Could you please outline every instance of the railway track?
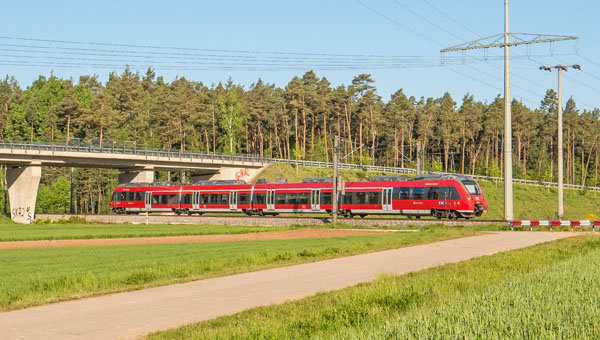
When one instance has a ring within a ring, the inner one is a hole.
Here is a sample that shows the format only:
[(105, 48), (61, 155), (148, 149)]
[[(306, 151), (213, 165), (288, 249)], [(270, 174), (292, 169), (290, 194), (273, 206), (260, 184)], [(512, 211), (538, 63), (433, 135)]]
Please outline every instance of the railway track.
[[(192, 216), (182, 215), (151, 215), (147, 216), (142, 214), (136, 215), (94, 214), (36, 214), (36, 220), (49, 220), (54, 221), (76, 217), (84, 219), (88, 222), (102, 223), (165, 224), (211, 224), (265, 226), (304, 225), (325, 225), (331, 223), (331, 218), (325, 215), (321, 216), (266, 216), (260, 217), (256, 216), (236, 215), (223, 216), (215, 215)], [(452, 225), (472, 225), (507, 224), (504, 220), (440, 220), (429, 218), (418, 219), (409, 218), (372, 217), (356, 218), (338, 218), (339, 222), (350, 225), (363, 226), (420, 226), (433, 224)]]

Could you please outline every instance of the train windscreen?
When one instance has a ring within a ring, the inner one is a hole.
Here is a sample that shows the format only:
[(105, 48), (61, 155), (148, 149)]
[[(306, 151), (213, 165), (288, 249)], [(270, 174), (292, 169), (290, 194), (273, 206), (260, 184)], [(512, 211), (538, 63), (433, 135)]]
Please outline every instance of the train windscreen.
[(480, 195), (481, 193), (480, 189), (478, 185), (475, 181), (465, 180), (467, 181), (462, 181), (462, 183), (469, 194), (474, 195)]

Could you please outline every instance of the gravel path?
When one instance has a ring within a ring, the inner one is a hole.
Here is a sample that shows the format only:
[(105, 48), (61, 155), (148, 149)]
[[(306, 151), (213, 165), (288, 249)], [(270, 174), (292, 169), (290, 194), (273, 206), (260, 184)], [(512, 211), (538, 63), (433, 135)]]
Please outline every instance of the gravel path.
[[(306, 229), (272, 231), (238, 234), (201, 235), (189, 236), (146, 237), (128, 238), (83, 239), (65, 240), (49, 240), (0, 242), (0, 249), (31, 248), (63, 247), (74, 246), (100, 246), (123, 245), (160, 244), (193, 243), (216, 242), (250, 241), (265, 240), (279, 240), (313, 238), (342, 237), (347, 236), (371, 234), (385, 232), (400, 232), (403, 230), (364, 230), (356, 229), (352, 230), (346, 229), (316, 229), (304, 228)], [(406, 230), (403, 232), (411, 232), (417, 230)]]
[(508, 250), (525, 247), (540, 243), (577, 235), (576, 233), (556, 232), (499, 232), (423, 245), (304, 264), (167, 286), (60, 303), (8, 312), (0, 313), (0, 339), (84, 339), (89, 340), (139, 337), (154, 331), (163, 330), (242, 311), (249, 308), (303, 298), (320, 292), (333, 290), (373, 280), (381, 273), (391, 273), (400, 274)]

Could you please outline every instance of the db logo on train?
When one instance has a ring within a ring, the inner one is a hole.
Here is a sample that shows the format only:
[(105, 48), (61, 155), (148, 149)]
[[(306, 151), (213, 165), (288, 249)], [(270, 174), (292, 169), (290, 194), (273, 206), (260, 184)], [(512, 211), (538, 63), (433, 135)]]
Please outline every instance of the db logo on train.
[(235, 176), (236, 180), (242, 179), (244, 177), (249, 176), (249, 170), (248, 168), (244, 168), (242, 169), (241, 169), (237, 172), (236, 172)]

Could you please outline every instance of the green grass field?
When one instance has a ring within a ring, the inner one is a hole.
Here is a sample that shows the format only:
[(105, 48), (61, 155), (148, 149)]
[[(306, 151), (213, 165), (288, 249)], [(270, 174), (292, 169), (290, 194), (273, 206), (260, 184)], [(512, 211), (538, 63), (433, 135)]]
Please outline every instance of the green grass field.
[(19, 249), (0, 250), (0, 311), (76, 298), (137, 289), (276, 267), (399, 247), (473, 235), (473, 231), (449, 230), (429, 230), (416, 233), (393, 233), (333, 238), (268, 241), (152, 245)]
[(241, 313), (150, 335), (150, 339), (414, 339), (508, 339), (597, 338), (600, 329), (596, 321), (600, 316), (598, 284), (600, 280), (600, 271), (595, 262), (600, 253), (600, 236), (586, 235), (542, 244), (524, 249), (506, 252), (399, 276), (382, 276), (376, 281), (279, 305), (255, 308)]
[(34, 224), (30, 225), (11, 223), (0, 223), (0, 241), (44, 240), (77, 239), (120, 238), (147, 237), (172, 236), (201, 235), (228, 234), (238, 234), (282, 230), (297, 229), (293, 226), (270, 227), (250, 226), (208, 225), (170, 225), (152, 224), (148, 225), (140, 224), (136, 225), (130, 224)]
[[(540, 186), (524, 185), (514, 183), (514, 213), (516, 219), (554, 219), (557, 211), (557, 189)], [(587, 219), (589, 215), (600, 216), (600, 193), (579, 190), (565, 189), (564, 194), (565, 214), (563, 219)], [(332, 176), (332, 169), (298, 166), (298, 175), (294, 166), (286, 164), (272, 164), (258, 178), (267, 178), (271, 184), (276, 177), (283, 177), (288, 178), (290, 182), (300, 181), (303, 177)], [(503, 219), (503, 182), (478, 181), (483, 191), (489, 206), (488, 212), (479, 219), (488, 219), (499, 220)], [(345, 170), (341, 172), (346, 181), (362, 181), (382, 173), (351, 170)]]

